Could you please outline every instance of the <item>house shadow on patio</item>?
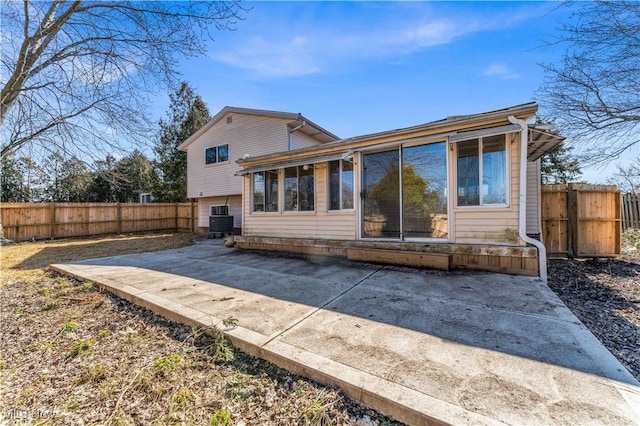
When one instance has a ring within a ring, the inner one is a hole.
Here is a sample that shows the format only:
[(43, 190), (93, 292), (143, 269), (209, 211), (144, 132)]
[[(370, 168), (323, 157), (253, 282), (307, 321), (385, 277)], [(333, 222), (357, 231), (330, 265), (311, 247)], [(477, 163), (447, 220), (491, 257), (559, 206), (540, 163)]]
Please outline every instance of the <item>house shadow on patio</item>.
[[(82, 261), (82, 265), (108, 266), (113, 272), (119, 267), (133, 267), (137, 273), (126, 272), (120, 279), (135, 287), (147, 272), (154, 285), (149, 291), (162, 291), (162, 296), (218, 318), (232, 316), (239, 319), (241, 325), (272, 339), (281, 334), (296, 335), (295, 327), (312, 315), (319, 317), (328, 311), (340, 314), (345, 318), (360, 319), (376, 329), (375, 323), (384, 324), (467, 346), (494, 351), (596, 375), (611, 375), (611, 371), (603, 372), (600, 355), (595, 356), (585, 343), (599, 343), (593, 337), (545, 284), (533, 278), (486, 273), (446, 272), (355, 263), (335, 258), (312, 258), (224, 248), (219, 242), (208, 240), (194, 247), (169, 251)], [(228, 300), (217, 304), (208, 292), (209, 288), (200, 286), (186, 296), (181, 281), (182, 277), (224, 287)], [(157, 280), (156, 272), (167, 274), (167, 287)], [(316, 337), (331, 332), (326, 326)], [(618, 380), (625, 381), (625, 374), (618, 374)], [(255, 296), (268, 296), (268, 302)], [(350, 347), (348, 341), (342, 349)]]

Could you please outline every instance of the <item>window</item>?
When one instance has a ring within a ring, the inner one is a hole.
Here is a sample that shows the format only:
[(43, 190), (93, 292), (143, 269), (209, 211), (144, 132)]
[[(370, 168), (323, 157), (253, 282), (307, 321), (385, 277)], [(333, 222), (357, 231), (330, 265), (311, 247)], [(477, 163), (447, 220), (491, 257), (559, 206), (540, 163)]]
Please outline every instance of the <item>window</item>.
[(220, 205), (216, 206), (210, 206), (210, 214), (211, 216), (224, 215), (228, 215), (228, 206), (226, 205)]
[(152, 203), (154, 199), (154, 197), (149, 193), (140, 193), (139, 196), (139, 203)]
[(205, 164), (213, 164), (218, 163), (225, 162), (229, 161), (229, 151), (228, 144), (218, 146), (205, 149)]
[(505, 135), (493, 136), (459, 142), (457, 146), (457, 206), (507, 205), (507, 163)]
[(345, 160), (329, 161), (329, 210), (353, 209), (354, 198), (353, 194), (354, 186), (354, 182), (353, 163)]
[(253, 173), (253, 192), (252, 196), (254, 212), (278, 212), (278, 170), (269, 170), (267, 171)]
[(314, 170), (312, 165), (305, 165), (303, 166), (284, 168), (284, 180), (285, 200), (284, 211), (314, 211)]
[(217, 147), (213, 147), (209, 148), (205, 148), (205, 163), (208, 164), (212, 164), (217, 163)]
[(227, 162), (229, 159), (228, 145), (226, 144), (218, 147), (218, 162)]

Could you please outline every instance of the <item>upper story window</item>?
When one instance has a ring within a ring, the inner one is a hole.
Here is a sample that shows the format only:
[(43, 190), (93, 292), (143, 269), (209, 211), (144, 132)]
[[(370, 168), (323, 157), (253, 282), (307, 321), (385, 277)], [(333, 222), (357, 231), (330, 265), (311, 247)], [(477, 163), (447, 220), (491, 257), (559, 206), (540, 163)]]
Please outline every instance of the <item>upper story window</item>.
[(467, 206), (507, 205), (507, 170), (506, 139), (505, 134), (457, 142), (457, 203), (458, 207)]
[(229, 149), (228, 144), (224, 144), (226, 145), (222, 145), (214, 147), (210, 147), (205, 149), (205, 164), (213, 164), (218, 163), (225, 162), (229, 161)]
[(329, 161), (329, 209), (334, 210), (353, 209), (354, 205), (354, 180), (353, 163), (344, 160)]
[(314, 211), (314, 197), (315, 193), (314, 182), (314, 170), (313, 165), (306, 165), (302, 166), (284, 168), (284, 192), (285, 198), (284, 211)]
[(257, 172), (253, 174), (252, 197), (252, 212), (278, 212), (278, 170), (266, 170), (268, 171)]

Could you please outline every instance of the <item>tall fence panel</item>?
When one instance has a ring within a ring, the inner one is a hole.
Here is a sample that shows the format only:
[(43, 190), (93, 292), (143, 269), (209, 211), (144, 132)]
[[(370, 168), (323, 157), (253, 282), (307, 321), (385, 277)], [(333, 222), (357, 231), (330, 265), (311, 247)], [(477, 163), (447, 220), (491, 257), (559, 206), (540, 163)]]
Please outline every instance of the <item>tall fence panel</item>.
[(148, 231), (169, 230), (195, 231), (197, 209), (194, 203), (157, 203), (145, 204), (97, 203), (3, 203), (0, 207), (0, 215), (3, 237), (10, 240), (23, 241), (33, 239), (48, 239)]
[(569, 222), (567, 205), (568, 201), (568, 185), (542, 185), (541, 208), (542, 236), (548, 255), (553, 256), (569, 256)]
[(622, 196), (622, 226), (624, 230), (629, 229), (640, 229), (640, 194), (629, 193)]
[[(613, 257), (621, 254), (621, 195), (613, 185), (573, 185), (573, 202), (575, 206), (574, 245), (575, 249), (574, 257)], [(573, 211), (571, 204), (569, 212)]]
[(621, 251), (622, 208), (621, 195), (614, 185), (593, 185), (569, 184), (567, 185), (542, 185), (542, 232), (544, 244), (550, 256), (587, 257), (614, 257), (620, 255)]

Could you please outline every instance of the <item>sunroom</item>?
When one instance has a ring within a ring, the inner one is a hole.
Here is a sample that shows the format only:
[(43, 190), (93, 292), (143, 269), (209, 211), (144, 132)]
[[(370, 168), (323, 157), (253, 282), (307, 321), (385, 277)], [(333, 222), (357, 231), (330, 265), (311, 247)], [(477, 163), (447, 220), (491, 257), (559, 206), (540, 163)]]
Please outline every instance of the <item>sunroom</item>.
[[(243, 193), (243, 230), (235, 242), (239, 247), (298, 252), (309, 254), (339, 255), (358, 260), (441, 268), (465, 268), (544, 276), (544, 266), (540, 261), (544, 246), (526, 234), (539, 234), (539, 157), (564, 139), (544, 129), (528, 125), (538, 106), (532, 103), (474, 115), (452, 117), (423, 125), (342, 140), (317, 147), (237, 160), (242, 168), (237, 174), (244, 176)], [(527, 194), (527, 188), (538, 188), (536, 193)]]

